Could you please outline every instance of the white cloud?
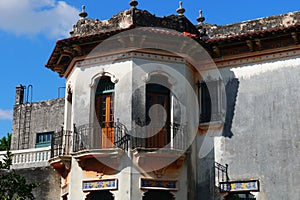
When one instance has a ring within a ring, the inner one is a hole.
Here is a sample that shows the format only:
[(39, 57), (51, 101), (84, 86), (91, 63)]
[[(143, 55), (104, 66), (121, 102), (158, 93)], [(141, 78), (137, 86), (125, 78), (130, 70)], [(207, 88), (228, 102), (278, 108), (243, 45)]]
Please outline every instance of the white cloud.
[(11, 110), (4, 110), (0, 109), (0, 120), (12, 120), (13, 116), (13, 111)]
[(14, 33), (18, 35), (30, 35), (43, 34), (49, 37), (53, 38), (69, 36), (69, 32), (72, 28), (72, 25), (75, 24), (78, 19), (79, 10), (63, 1), (51, 0), (0, 0), (0, 29), (5, 31)]

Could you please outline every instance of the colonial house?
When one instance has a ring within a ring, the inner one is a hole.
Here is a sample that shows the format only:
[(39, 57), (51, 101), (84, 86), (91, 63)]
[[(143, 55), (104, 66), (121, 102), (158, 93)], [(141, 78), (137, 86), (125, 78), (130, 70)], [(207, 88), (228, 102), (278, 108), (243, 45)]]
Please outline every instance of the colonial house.
[(300, 47), (299, 43), (300, 11), (222, 26), (205, 23), (201, 10), (196, 25), (186, 18), (182, 2), (174, 15), (159, 17), (138, 8), (138, 1), (132, 0), (129, 9), (120, 12), (107, 20), (90, 19), (83, 5), (78, 22), (74, 25), (69, 38), (58, 40), (45, 66), (65, 79), (65, 97), (37, 102), (30, 102), (32, 86), (17, 85), (13, 121), (12, 150), (14, 154), (14, 168), (19, 170), (32, 180), (40, 180), (43, 186), (37, 189), (38, 199), (85, 200), (107, 199), (132, 200), (164, 200), (255, 199), (259, 200), (276, 199), (297, 199), (300, 195), (300, 161), (297, 156), (299, 151), (300, 97)]

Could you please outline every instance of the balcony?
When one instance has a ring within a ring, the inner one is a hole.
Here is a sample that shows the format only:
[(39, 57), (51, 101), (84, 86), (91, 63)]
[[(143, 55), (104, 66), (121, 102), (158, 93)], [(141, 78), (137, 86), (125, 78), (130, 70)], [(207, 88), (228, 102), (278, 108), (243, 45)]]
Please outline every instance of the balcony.
[(179, 169), (182, 165), (184, 161), (186, 151), (189, 147), (191, 138), (189, 138), (186, 127), (175, 123), (170, 123), (166, 124), (162, 127), (157, 126), (153, 125), (154, 124), (146, 126), (140, 122), (139, 125), (134, 128), (132, 132), (133, 136), (134, 135), (138, 137), (130, 136), (131, 148), (133, 153), (134, 163), (143, 171), (160, 171), (161, 174), (161, 170), (165, 171), (168, 169)]
[[(85, 170), (98, 170), (104, 167), (114, 169), (118, 169), (122, 155), (133, 154), (133, 162), (140, 167), (147, 170), (153, 168), (152, 164), (159, 167), (174, 166), (176, 169), (181, 166), (184, 160), (186, 151), (189, 147), (191, 138), (189, 138), (185, 126), (173, 123), (169, 123), (161, 128), (154, 126), (144, 126), (141, 124), (135, 127), (129, 132), (123, 124), (118, 121), (113, 123), (89, 124), (74, 127), (74, 132), (62, 130), (53, 135), (52, 143), (50, 164), (64, 177), (69, 173), (71, 161), (71, 156), (75, 158), (78, 162), (80, 167)], [(72, 144), (73, 151), (69, 152)], [(156, 133), (154, 135), (150, 133)]]
[[(108, 123), (97, 124), (99, 123), (82, 125), (74, 128), (74, 134), (73, 151), (72, 155), (76, 158), (81, 168), (87, 170), (96, 170), (102, 167), (108, 167), (114, 169), (118, 168), (122, 155), (128, 150), (129, 146), (129, 135), (126, 133), (128, 132), (125, 126), (119, 122), (112, 122)], [(87, 166), (87, 160), (90, 163)]]
[(63, 128), (59, 131), (54, 133), (52, 137), (51, 150), (51, 158), (49, 161), (50, 165), (63, 177), (66, 178), (70, 170), (71, 160), (70, 152), (71, 138), (72, 132), (67, 130), (63, 130)]
[(119, 122), (110, 122), (108, 123), (102, 123), (100, 127), (99, 123), (82, 125), (74, 128), (74, 135), (73, 152), (79, 152), (77, 153), (88, 151), (92, 151), (107, 150), (111, 149), (118, 148), (125, 150), (128, 150), (129, 138), (128, 132), (125, 126)]

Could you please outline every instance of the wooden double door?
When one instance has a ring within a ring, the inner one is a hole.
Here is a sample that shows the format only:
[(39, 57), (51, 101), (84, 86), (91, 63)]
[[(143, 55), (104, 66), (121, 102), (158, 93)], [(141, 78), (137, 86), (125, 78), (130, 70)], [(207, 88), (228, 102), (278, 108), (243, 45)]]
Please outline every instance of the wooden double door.
[(147, 126), (146, 131), (147, 131), (146, 135), (148, 136), (145, 140), (145, 148), (161, 148), (165, 146), (170, 143), (170, 97), (169, 92), (165, 87), (159, 86), (153, 84), (154, 86), (147, 88), (146, 97), (146, 121)]
[(101, 144), (102, 148), (110, 148), (114, 146), (114, 104), (113, 93), (110, 93), (106, 94), (102, 94), (97, 96), (96, 98), (96, 102), (97, 118), (98, 118), (101, 129)]

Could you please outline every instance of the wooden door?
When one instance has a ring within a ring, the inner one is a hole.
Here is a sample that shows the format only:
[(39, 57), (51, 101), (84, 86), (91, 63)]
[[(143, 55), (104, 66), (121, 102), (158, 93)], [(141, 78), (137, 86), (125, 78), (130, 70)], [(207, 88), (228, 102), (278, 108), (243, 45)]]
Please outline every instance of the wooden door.
[[(147, 93), (146, 102), (146, 112), (147, 124), (148, 126), (146, 130), (147, 132), (148, 137), (147, 137), (145, 142), (146, 148), (161, 148), (167, 145), (170, 141), (169, 126), (168, 127), (169, 121), (169, 94), (159, 93), (153, 93), (149, 92)], [(163, 116), (161, 112), (156, 112), (159, 110), (155, 109), (151, 110), (151, 113), (149, 113), (151, 107), (155, 105), (156, 104), (161, 105), (164, 109), (167, 116)]]
[(97, 101), (98, 109), (99, 113), (97, 117), (98, 117), (101, 128), (101, 138), (102, 148), (110, 148), (114, 146), (114, 105), (112, 93), (108, 94), (102, 94), (98, 96)]

